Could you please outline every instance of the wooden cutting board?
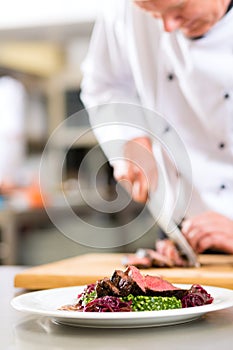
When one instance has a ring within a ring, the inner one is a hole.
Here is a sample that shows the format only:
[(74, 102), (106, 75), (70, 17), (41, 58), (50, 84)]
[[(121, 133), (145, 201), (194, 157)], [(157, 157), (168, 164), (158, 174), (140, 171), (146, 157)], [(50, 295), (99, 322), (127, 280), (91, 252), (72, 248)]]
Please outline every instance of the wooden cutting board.
[[(121, 264), (122, 259), (125, 254), (113, 253), (115, 254), (103, 254), (87, 254), (44, 265), (30, 268), (16, 275), (14, 283), (16, 287), (24, 288), (32, 290), (55, 288), (93, 283), (97, 280), (106, 277), (110, 277), (115, 269), (119, 269), (123, 270), (126, 268)], [(199, 259), (202, 267), (196, 268), (153, 268), (140, 271), (144, 274), (158, 275), (166, 279), (172, 283), (181, 283), (209, 285), (223, 287), (233, 289), (233, 255), (201, 255)]]

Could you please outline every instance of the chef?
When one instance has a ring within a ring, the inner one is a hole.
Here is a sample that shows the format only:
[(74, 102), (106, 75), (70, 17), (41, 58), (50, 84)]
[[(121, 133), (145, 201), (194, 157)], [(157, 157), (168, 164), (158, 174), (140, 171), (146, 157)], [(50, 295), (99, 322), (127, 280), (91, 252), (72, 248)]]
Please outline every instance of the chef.
[[(117, 0), (112, 2), (103, 19), (98, 20), (95, 26), (89, 50), (83, 66), (82, 99), (87, 107), (125, 103), (157, 112), (165, 118), (163, 134), (171, 138), (177, 133), (184, 143), (192, 168), (192, 182), (196, 195), (192, 196), (190, 204), (182, 222), (182, 232), (197, 253), (211, 249), (233, 254), (233, 35), (233, 1), (227, 0)], [(99, 143), (104, 145), (107, 137), (118, 137), (124, 139), (124, 161), (112, 161), (115, 176), (118, 181), (126, 181), (132, 185), (131, 190), (133, 199), (140, 202), (148, 201), (151, 189), (158, 190), (159, 180), (158, 161), (150, 133), (140, 127), (130, 131), (122, 124), (122, 130), (117, 124), (117, 132), (113, 132), (113, 125), (107, 132), (96, 128), (95, 118), (91, 118)], [(135, 124), (141, 126), (143, 115), (135, 114)], [(123, 116), (116, 112), (114, 116), (116, 122), (121, 122)], [(111, 161), (108, 147), (102, 147)], [(107, 123), (108, 114), (105, 110), (104, 117)], [(184, 175), (178, 171), (177, 177)]]

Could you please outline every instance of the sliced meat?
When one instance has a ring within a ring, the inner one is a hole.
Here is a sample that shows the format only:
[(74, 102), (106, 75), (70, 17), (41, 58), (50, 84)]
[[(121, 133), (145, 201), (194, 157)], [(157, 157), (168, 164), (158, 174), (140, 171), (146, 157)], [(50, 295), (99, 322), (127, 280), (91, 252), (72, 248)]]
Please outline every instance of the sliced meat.
[[(137, 281), (137, 279), (132, 277), (133, 276), (129, 273), (130, 271), (128, 267), (125, 272), (116, 269), (111, 278), (111, 282), (119, 289), (120, 296), (126, 296), (130, 294), (137, 295), (143, 295), (144, 293), (144, 289), (141, 289), (140, 285), (140, 281)], [(139, 271), (136, 267), (134, 268), (138, 271)], [(144, 284), (142, 287), (144, 288)]]
[(173, 290), (163, 290), (165, 291), (148, 290), (146, 291), (146, 295), (151, 296), (171, 297), (176, 297), (178, 299), (182, 299), (188, 292), (187, 290), (183, 289), (177, 289)]
[(145, 286), (144, 277), (140, 272), (138, 268), (134, 266), (128, 266), (125, 272), (129, 277), (131, 277), (134, 282), (135, 282), (134, 289), (133, 291), (136, 293), (142, 293), (137, 295), (141, 295), (144, 294), (146, 290), (145, 291)]
[(156, 242), (156, 246), (155, 247), (157, 252), (162, 255), (168, 259), (172, 261), (173, 266), (187, 267), (189, 264), (187, 260), (181, 253), (177, 248), (175, 244), (172, 240), (168, 239), (163, 239), (165, 240), (160, 240)]
[(173, 267), (174, 263), (170, 258), (163, 255), (152, 249), (143, 249), (141, 248), (137, 250), (135, 254), (129, 254), (123, 258), (123, 259), (122, 263), (126, 266), (132, 265), (137, 267), (138, 268), (144, 269), (149, 268), (154, 266), (159, 267)]
[[(127, 278), (129, 277), (125, 274), (126, 273), (120, 270), (115, 270), (113, 274), (110, 279), (113, 284), (118, 287), (120, 283), (121, 280), (125, 278)], [(131, 283), (133, 282), (131, 279)]]
[[(156, 251), (152, 249), (145, 249), (145, 256), (151, 260), (151, 262), (152, 266), (165, 267), (172, 267), (174, 266), (174, 262), (168, 257), (164, 255), (163, 255)], [(136, 255), (138, 254), (136, 251)]]
[(100, 280), (97, 281), (96, 285), (96, 289), (97, 297), (110, 296), (120, 296), (120, 292), (116, 285), (114, 283), (113, 284), (109, 278), (105, 277), (104, 279)]
[(137, 267), (138, 268), (144, 269), (152, 267), (152, 260), (151, 258), (146, 256), (142, 257), (140, 257), (136, 254), (129, 254), (125, 256), (124, 257), (122, 261), (123, 265), (128, 266), (132, 265)]
[(111, 282), (118, 288), (120, 296), (126, 296), (130, 294), (131, 294), (133, 287), (134, 283), (133, 279), (124, 272), (120, 270), (115, 270), (111, 278)]
[(161, 296), (174, 296), (180, 299), (187, 293), (187, 290), (180, 289), (169, 282), (165, 280), (158, 276), (151, 276), (149, 275), (143, 276), (138, 269), (134, 266), (130, 266), (126, 269), (125, 273), (127, 273), (133, 280), (137, 284), (140, 289), (138, 292), (137, 288), (135, 291), (131, 290), (131, 294), (136, 295)]
[(97, 297), (107, 296), (127, 296), (131, 294), (135, 296), (141, 295), (156, 296), (175, 296), (181, 299), (188, 291), (176, 287), (167, 281), (157, 276), (152, 276), (148, 275), (144, 276), (140, 273), (139, 269), (134, 266), (128, 266), (125, 271), (115, 270), (111, 278), (105, 278), (97, 282), (96, 287)]
[(152, 267), (176, 267), (174, 266), (183, 267), (188, 267), (189, 263), (185, 257), (181, 253), (176, 246), (174, 242), (168, 239), (160, 240), (155, 242), (155, 250), (151, 249), (145, 249), (141, 248), (137, 250), (135, 254), (129, 254), (123, 258), (123, 264), (126, 266), (133, 265), (139, 268), (144, 268), (144, 269)]
[(144, 278), (144, 281), (146, 290), (154, 290), (158, 291), (171, 290), (179, 289), (171, 284), (171, 283), (157, 276), (146, 275)]
[(160, 296), (167, 297), (174, 296), (180, 299), (187, 293), (187, 290), (184, 290), (176, 287), (172, 284), (165, 280), (159, 277), (155, 276), (146, 275), (144, 278), (145, 283), (146, 295), (153, 296)]

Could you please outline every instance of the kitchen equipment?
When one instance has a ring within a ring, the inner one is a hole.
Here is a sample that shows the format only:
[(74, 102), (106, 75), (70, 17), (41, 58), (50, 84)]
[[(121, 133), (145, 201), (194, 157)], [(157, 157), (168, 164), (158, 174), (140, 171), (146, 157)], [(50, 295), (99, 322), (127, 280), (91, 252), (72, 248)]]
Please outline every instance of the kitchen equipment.
[[(184, 159), (183, 170), (184, 174), (179, 173), (179, 176), (177, 176), (178, 169), (171, 163), (167, 156), (161, 148), (161, 146), (157, 146), (154, 151), (157, 163), (158, 183), (156, 190), (151, 191), (149, 196), (148, 207), (157, 224), (167, 236), (170, 239), (175, 243), (178, 248), (186, 257), (190, 266), (198, 267), (199, 265), (196, 254), (177, 225), (184, 219), (186, 212), (191, 209), (192, 215), (197, 215), (206, 211), (207, 209), (195, 187), (192, 185), (191, 176), (191, 165), (187, 156)], [(176, 156), (178, 161), (178, 154), (183, 154), (184, 150), (184, 146), (179, 144), (177, 138), (174, 146), (176, 150)], [(178, 163), (182, 164), (182, 158)], [(187, 180), (188, 175), (190, 175), (190, 179)]]
[[(159, 227), (163, 230), (167, 237), (173, 241), (181, 252), (185, 255), (188, 261), (190, 266), (198, 267), (199, 265), (196, 254), (195, 253), (184, 236), (175, 222), (173, 218), (168, 215), (169, 211), (164, 208), (164, 203), (161, 202), (162, 196), (155, 193), (151, 194), (148, 206), (151, 213)], [(162, 212), (158, 214), (158, 208), (163, 208)]]

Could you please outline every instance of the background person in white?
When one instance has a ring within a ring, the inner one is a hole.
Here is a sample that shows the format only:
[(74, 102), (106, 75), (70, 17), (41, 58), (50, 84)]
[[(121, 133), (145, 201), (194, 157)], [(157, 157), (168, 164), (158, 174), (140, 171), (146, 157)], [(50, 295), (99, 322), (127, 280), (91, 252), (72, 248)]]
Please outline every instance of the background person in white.
[[(110, 2), (112, 11), (106, 12), (106, 17), (96, 23), (88, 55), (83, 66), (82, 98), (87, 107), (110, 102), (130, 102), (160, 112), (176, 129), (186, 146), (192, 163), (194, 185), (206, 206), (207, 210), (198, 214), (190, 212), (183, 224), (182, 231), (196, 252), (202, 252), (207, 249), (215, 249), (233, 254), (233, 47), (233, 17), (232, 0), (145, 0), (141, 1), (119, 0)], [(149, 193), (148, 182), (151, 186), (150, 175), (148, 175), (149, 182), (141, 171), (127, 161), (123, 168), (114, 162), (114, 173), (117, 180), (124, 179), (131, 182), (133, 187), (132, 196), (137, 201), (146, 202)], [(127, 137), (144, 146), (152, 154), (151, 140), (144, 135), (135, 135)], [(98, 134), (99, 143), (103, 141), (105, 135)], [(126, 142), (126, 153), (131, 144)], [(170, 132), (168, 127), (164, 132)], [(153, 167), (156, 169), (156, 159)]]
[(20, 170), (25, 161), (26, 154), (25, 143), (25, 123), (26, 101), (26, 91), (24, 85), (18, 80), (8, 75), (0, 76), (0, 187), (12, 187), (17, 183)]

